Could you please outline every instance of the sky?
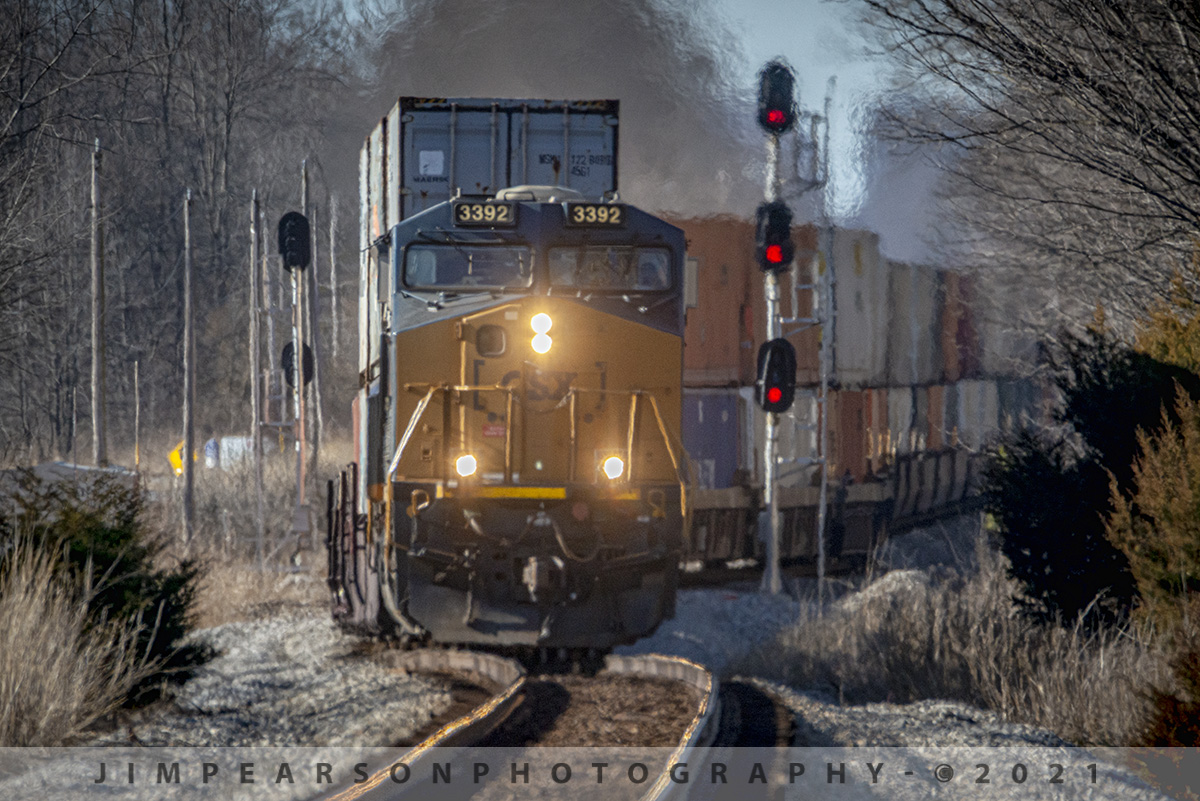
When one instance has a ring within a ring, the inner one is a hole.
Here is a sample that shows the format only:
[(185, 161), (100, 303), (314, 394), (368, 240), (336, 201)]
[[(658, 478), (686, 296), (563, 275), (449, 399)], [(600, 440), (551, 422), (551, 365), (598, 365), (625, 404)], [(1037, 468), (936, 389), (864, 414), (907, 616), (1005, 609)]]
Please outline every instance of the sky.
[(773, 58), (783, 56), (796, 71), (800, 105), (807, 111), (821, 113), (830, 78), (836, 79), (831, 94), (830, 133), (830, 183), (826, 200), (830, 217), (839, 225), (871, 229), (881, 235), (881, 247), (887, 257), (908, 262), (931, 259), (928, 243), (936, 221), (933, 193), (937, 172), (927, 154), (903, 155), (871, 138), (866, 128), (895, 68), (861, 19), (861, 6), (852, 0), (716, 0), (715, 5), (739, 39), (745, 57), (743, 81), (752, 87), (756, 71)]

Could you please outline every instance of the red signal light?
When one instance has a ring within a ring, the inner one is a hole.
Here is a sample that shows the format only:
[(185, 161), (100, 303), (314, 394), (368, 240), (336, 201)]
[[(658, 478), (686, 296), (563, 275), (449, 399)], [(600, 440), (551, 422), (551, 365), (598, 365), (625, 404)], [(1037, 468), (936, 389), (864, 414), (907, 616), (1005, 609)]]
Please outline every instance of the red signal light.
[(771, 135), (779, 135), (791, 129), (796, 123), (797, 112), (795, 94), (794, 74), (787, 65), (781, 62), (772, 62), (764, 67), (759, 74), (759, 89), (757, 119), (760, 126)]
[(757, 378), (755, 386), (755, 400), (763, 411), (771, 413), (784, 413), (791, 407), (794, 399), (796, 375), (796, 356), (794, 347), (786, 339), (778, 338), (764, 343), (759, 348), (757, 363)]
[(778, 201), (761, 204), (756, 211), (755, 260), (763, 270), (778, 272), (786, 268), (794, 258), (795, 248), (790, 231), (792, 219), (792, 212), (785, 203)]

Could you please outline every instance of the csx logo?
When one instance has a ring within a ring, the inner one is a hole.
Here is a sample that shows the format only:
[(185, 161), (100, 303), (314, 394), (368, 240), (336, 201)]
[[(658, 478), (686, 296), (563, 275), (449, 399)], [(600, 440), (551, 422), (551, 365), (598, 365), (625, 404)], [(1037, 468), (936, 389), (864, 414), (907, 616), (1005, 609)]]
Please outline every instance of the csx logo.
[[(578, 372), (541, 370), (537, 369), (527, 374), (525, 386), (527, 400), (534, 402), (550, 401), (557, 402), (566, 397), (570, 390), (573, 380), (578, 376)], [(507, 386), (521, 377), (520, 371), (511, 371), (502, 378), (501, 385)]]

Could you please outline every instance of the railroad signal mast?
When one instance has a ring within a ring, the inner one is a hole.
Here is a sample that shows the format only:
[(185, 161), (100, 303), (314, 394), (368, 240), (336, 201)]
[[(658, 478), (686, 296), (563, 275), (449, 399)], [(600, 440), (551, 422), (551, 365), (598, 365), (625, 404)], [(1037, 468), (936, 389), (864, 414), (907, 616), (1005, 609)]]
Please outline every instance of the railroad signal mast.
[[(788, 65), (773, 60), (759, 74), (758, 123), (768, 135), (765, 200), (756, 211), (755, 260), (763, 271), (767, 321), (766, 340), (758, 351), (755, 397), (764, 414), (764, 512), (760, 517), (760, 529), (768, 531), (763, 590), (774, 595), (781, 592), (780, 553), (779, 466), (786, 461), (817, 468), (820, 488), (817, 523), (819, 592), (823, 586), (825, 562), (824, 538), (827, 486), (827, 425), (826, 402), (832, 354), (831, 334), (832, 258), (823, 270), (814, 263), (814, 279), (821, 283), (799, 287), (800, 273), (792, 268), (796, 253), (791, 233), (793, 213), (781, 197), (782, 189), (780, 137), (794, 128), (798, 119), (794, 76)], [(821, 326), (819, 386), (806, 392), (814, 418), (801, 424), (791, 411), (796, 394), (796, 351), (783, 334), (783, 324), (800, 325), (792, 333), (813, 326)], [(798, 430), (818, 431), (818, 438), (811, 456), (782, 456), (779, 451), (780, 416), (787, 415), (793, 421), (793, 447), (799, 442)], [(780, 311), (779, 275), (791, 269), (791, 317), (784, 318)], [(798, 313), (799, 288), (806, 288), (813, 292), (815, 312), (802, 318)], [(831, 243), (826, 236), (821, 247), (828, 253)], [(814, 150), (818, 120), (814, 118)], [(808, 188), (815, 188), (820, 184), (814, 180)]]
[[(304, 305), (304, 270), (311, 262), (311, 232), (308, 218), (300, 212), (292, 211), (282, 216), (278, 228), (278, 245), (283, 268), (291, 274), (293, 290), (293, 317), (292, 338), (281, 355), (288, 383), (293, 388), (297, 489), (293, 531), (300, 543), (312, 529), (306, 497), (306, 465), (307, 461), (305, 425), (306, 419), (304, 388), (312, 376), (312, 361), (310, 349), (306, 341)], [(302, 358), (294, 358), (298, 352)]]

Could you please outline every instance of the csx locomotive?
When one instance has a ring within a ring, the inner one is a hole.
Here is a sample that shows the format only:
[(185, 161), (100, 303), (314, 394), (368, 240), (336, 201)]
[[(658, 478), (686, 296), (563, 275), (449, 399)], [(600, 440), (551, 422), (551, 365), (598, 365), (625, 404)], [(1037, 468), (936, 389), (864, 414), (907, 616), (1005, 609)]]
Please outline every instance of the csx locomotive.
[[(526, 185), (465, 195), (451, 179), (446, 200), (400, 215), (390, 230), (365, 233), (361, 389), (355, 404), (357, 458), (329, 495), (329, 574), (336, 618), (346, 627), (438, 642), (563, 649), (604, 649), (645, 636), (672, 614), (687, 505), (687, 468), (680, 437), (685, 240), (681, 230), (625, 202), (558, 185)], [(496, 124), (494, 103), (490, 131), (506, 126), (513, 141), (503, 155), (538, 146), (531, 134), (518, 146), (527, 104)], [(578, 162), (566, 151), (553, 170), (567, 164)]]

